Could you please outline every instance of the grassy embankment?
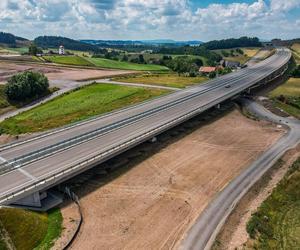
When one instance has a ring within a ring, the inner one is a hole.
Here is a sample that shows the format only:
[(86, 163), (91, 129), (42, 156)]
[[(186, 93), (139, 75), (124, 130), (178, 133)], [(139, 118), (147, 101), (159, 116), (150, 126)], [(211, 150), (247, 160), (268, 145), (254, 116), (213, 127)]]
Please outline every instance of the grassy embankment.
[(250, 236), (254, 240), (252, 249), (262, 249), (266, 250), (279, 249), (284, 249), (288, 250), (295, 249), (299, 249), (300, 243), (300, 157), (293, 165), (282, 181), (277, 186), (270, 195), (261, 205), (256, 213), (252, 215), (252, 217), (247, 225), (247, 230)]
[[(213, 51), (223, 56), (224, 60), (232, 61), (236, 61), (241, 63), (242, 64), (246, 63), (247, 61), (257, 54), (260, 49), (261, 48), (240, 48), (243, 52), (243, 54), (238, 53), (236, 50), (237, 49), (231, 49), (215, 50)], [(224, 56), (223, 52), (230, 54), (228, 56)]]
[(148, 74), (133, 76), (121, 77), (117, 77), (113, 79), (120, 82), (139, 83), (164, 86), (179, 88), (185, 88), (185, 87), (193, 85), (202, 83), (208, 80), (208, 78), (204, 77), (194, 77), (178, 76), (180, 75), (173, 73), (175, 74)]
[[(0, 232), (3, 232), (0, 235), (0, 249), (10, 249), (7, 247), (7, 243), (14, 246), (18, 250), (45, 250), (50, 249), (54, 242), (54, 240), (60, 236), (62, 229), (62, 217), (60, 212), (57, 208), (53, 210), (48, 213), (38, 213), (19, 209), (7, 208), (2, 208), (0, 211)], [(4, 234), (3, 228), (6, 233)]]
[(277, 88), (270, 93), (269, 96), (273, 101), (275, 105), (276, 106), (289, 114), (294, 116), (298, 118), (300, 118), (300, 78), (290, 78), (287, 82)]
[(168, 91), (156, 89), (151, 89), (139, 88), (106, 84), (92, 84), (61, 96), (30, 110), (8, 119), (0, 123), (0, 128), (2, 133), (13, 134), (19, 134), (31, 132), (43, 131), (49, 129), (54, 128), (78, 121), (97, 115), (101, 114), (150, 99), (160, 95), (168, 93)]

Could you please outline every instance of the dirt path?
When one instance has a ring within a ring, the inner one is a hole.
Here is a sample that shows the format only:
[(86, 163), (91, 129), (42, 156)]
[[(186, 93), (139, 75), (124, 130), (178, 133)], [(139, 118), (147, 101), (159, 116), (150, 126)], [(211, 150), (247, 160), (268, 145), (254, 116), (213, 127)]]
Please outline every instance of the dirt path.
[[(83, 211), (84, 222), (81, 231), (72, 248), (73, 249), (163, 249), (176, 248), (182, 237), (205, 207), (222, 188), (282, 135), (283, 131), (263, 122), (256, 122), (245, 118), (236, 110), (223, 117), (198, 129), (179, 140), (168, 145), (155, 154), (142, 161), (123, 173), (114, 178), (100, 175), (94, 177), (84, 183), (77, 192), (81, 195), (81, 204)], [(170, 133), (174, 136), (180, 132), (174, 131)], [(145, 151), (141, 146), (140, 150)]]

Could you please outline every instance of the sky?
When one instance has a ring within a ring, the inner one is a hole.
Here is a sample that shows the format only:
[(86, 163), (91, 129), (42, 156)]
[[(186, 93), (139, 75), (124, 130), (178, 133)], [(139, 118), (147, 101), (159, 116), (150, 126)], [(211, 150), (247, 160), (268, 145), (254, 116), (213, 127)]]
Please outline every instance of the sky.
[(41, 35), (51, 35), (64, 36), (76, 39), (97, 39), (101, 40), (108, 39), (138, 40), (155, 39), (193, 40), (209, 41), (210, 40), (244, 36), (256, 36), (262, 39), (280, 38), (285, 39), (300, 37), (300, 0), (176, 0), (0, 0), (0, 30), (31, 39)]

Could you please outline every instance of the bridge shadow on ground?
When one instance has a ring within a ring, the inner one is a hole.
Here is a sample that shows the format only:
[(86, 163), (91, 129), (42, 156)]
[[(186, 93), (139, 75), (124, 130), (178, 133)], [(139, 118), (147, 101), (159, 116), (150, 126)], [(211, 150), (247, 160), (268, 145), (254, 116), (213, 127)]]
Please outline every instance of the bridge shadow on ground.
[[(145, 160), (149, 158), (170, 145), (178, 141), (204, 126), (221, 118), (226, 114), (234, 110), (235, 106), (234, 101), (227, 101), (221, 105), (220, 109), (213, 108), (157, 136), (155, 142), (147, 141), (97, 166), (80, 174), (73, 178), (61, 184), (57, 188), (60, 190), (64, 190), (68, 186), (79, 198), (79, 199), (106, 185), (106, 184), (119, 177)], [(61, 206), (61, 207), (70, 205), (70, 201), (66, 200)], [(94, 185), (87, 185), (90, 181)]]

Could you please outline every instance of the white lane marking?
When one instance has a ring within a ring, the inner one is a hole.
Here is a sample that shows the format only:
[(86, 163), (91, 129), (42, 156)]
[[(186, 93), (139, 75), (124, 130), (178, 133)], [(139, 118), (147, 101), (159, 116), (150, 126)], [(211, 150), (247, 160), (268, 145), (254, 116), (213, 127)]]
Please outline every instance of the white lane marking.
[(5, 162), (6, 162), (6, 158), (5, 160), (4, 158), (0, 156), (0, 161)]
[(19, 171), (25, 175), (26, 176), (32, 179), (33, 180), (39, 180), (37, 178), (33, 176), (29, 173), (23, 169), (19, 168), (18, 167), (18, 171)]

